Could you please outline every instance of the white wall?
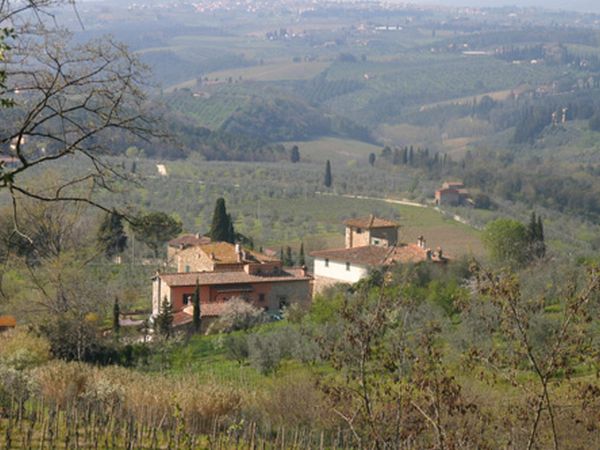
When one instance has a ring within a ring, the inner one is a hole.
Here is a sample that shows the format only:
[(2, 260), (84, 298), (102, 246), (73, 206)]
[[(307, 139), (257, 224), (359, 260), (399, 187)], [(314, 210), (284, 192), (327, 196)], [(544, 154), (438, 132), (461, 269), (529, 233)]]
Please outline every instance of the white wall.
[(315, 277), (324, 277), (337, 280), (341, 282), (354, 283), (367, 276), (368, 272), (367, 267), (350, 263), (350, 270), (347, 270), (345, 262), (329, 261), (329, 266), (325, 267), (325, 259), (321, 258), (316, 258), (314, 262), (314, 271)]
[(168, 301), (171, 302), (171, 291), (168, 285), (160, 278), (154, 278), (152, 285), (153, 290), (152, 295), (152, 312), (153, 316), (158, 316), (165, 296), (166, 296)]

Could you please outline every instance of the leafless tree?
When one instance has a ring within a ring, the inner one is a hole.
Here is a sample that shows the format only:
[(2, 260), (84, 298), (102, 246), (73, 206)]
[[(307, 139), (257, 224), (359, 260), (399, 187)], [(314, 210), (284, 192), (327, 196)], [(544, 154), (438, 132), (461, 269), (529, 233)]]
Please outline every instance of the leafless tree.
[[(108, 211), (107, 207), (95, 201), (92, 195), (97, 189), (113, 189), (116, 181), (126, 178), (106, 158), (115, 151), (110, 147), (116, 136), (120, 139), (130, 136), (145, 139), (158, 135), (155, 122), (151, 117), (145, 93), (147, 69), (121, 44), (108, 37), (84, 44), (72, 44), (69, 33), (60, 29), (49, 13), (49, 7), (74, 3), (70, 1), (49, 0), (13, 2), (0, 0), (0, 30), (6, 30), (5, 46), (0, 49), (1, 72), (4, 76), (0, 78), (0, 97), (8, 106), (0, 110), (0, 155), (11, 158), (10, 163), (0, 163), (0, 192), (7, 191), (12, 199), (14, 229), (19, 232), (18, 205), (20, 197), (46, 202), (68, 201), (86, 203)], [(59, 160), (77, 160), (79, 169), (66, 176), (57, 177), (53, 185), (38, 190), (28, 181), (38, 168), (46, 168)]]

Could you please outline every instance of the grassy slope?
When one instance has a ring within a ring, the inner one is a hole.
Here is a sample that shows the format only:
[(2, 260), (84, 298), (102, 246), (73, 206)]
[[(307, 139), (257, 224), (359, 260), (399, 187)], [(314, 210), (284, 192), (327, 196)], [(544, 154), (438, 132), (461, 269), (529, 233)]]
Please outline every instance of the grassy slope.
[(328, 159), (351, 165), (352, 161), (356, 162), (358, 160), (365, 161), (368, 159), (368, 155), (372, 152), (379, 154), (381, 150), (381, 147), (363, 142), (350, 139), (345, 139), (329, 137), (325, 137), (320, 139), (307, 141), (295, 141), (281, 142), (287, 148), (297, 144), (299, 146), (302, 161), (319, 162), (323, 162)]

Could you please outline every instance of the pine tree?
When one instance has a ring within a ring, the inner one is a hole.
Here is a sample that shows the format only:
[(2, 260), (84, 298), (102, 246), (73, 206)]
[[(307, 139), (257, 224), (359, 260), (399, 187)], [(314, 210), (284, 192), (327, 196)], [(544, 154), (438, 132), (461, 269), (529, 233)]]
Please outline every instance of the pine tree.
[(115, 297), (114, 303), (113, 306), (113, 321), (112, 326), (113, 332), (115, 337), (118, 337), (120, 332), (120, 309), (118, 297)]
[(306, 265), (303, 242), (301, 242), (299, 253), (298, 262), (299, 266), (301, 266), (301, 267)]
[(100, 250), (104, 253), (107, 258), (111, 258), (116, 255), (124, 251), (127, 246), (127, 236), (124, 229), (122, 221), (122, 217), (113, 210), (113, 212), (107, 214), (100, 225), (97, 234), (97, 243)]
[(216, 203), (209, 235), (214, 242), (228, 242), (233, 243), (235, 240), (235, 232), (231, 220), (231, 216), (227, 214), (225, 202), (224, 198), (218, 198)]
[(331, 165), (330, 160), (326, 160), (326, 166), (324, 180), (324, 185), (329, 189), (332, 185), (332, 180)]
[(172, 306), (165, 295), (162, 302), (159, 315), (156, 318), (156, 326), (158, 333), (168, 339), (171, 335), (173, 320)]
[(201, 330), (201, 311), (200, 294), (200, 290), (199, 281), (197, 277), (193, 301), (193, 324), (194, 332), (197, 333)]
[(300, 161), (300, 156), (299, 147), (296, 145), (294, 145), (291, 150), (290, 157), (290, 159), (292, 163), (296, 163)]

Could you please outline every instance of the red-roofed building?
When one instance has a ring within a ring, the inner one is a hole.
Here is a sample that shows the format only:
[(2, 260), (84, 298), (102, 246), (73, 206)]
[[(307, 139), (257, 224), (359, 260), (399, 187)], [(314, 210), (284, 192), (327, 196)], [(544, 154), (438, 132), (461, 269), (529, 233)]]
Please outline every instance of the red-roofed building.
[(448, 260), (443, 255), (441, 249), (434, 251), (426, 247), (425, 239), (421, 236), (415, 244), (400, 243), (398, 237), (399, 224), (370, 216), (366, 218), (352, 219), (345, 222), (346, 228), (346, 248), (315, 251), (310, 254), (314, 259), (315, 293), (327, 286), (338, 283), (355, 283), (367, 276), (369, 269), (388, 266), (399, 263), (405, 264), (425, 262), (444, 263)]
[(469, 191), (467, 190), (462, 182), (444, 182), (441, 188), (435, 192), (435, 202), (437, 206), (449, 205), (450, 206), (460, 206), (468, 203), (470, 199)]
[[(270, 260), (270, 263), (251, 262), (239, 263), (231, 263), (242, 267), (220, 267), (216, 270), (172, 273), (157, 273), (153, 280), (152, 310), (155, 317), (160, 313), (161, 304), (165, 298), (171, 303), (174, 316), (174, 326), (186, 325), (192, 321), (192, 304), (197, 282), (200, 288), (201, 317), (208, 319), (203, 321), (203, 327), (207, 326), (209, 321), (220, 315), (228, 301), (234, 298), (242, 298), (257, 307), (271, 313), (277, 313), (284, 307), (296, 303), (308, 304), (312, 295), (312, 277), (307, 274), (305, 268), (283, 268), (280, 261)], [(253, 252), (254, 257), (259, 254)]]

